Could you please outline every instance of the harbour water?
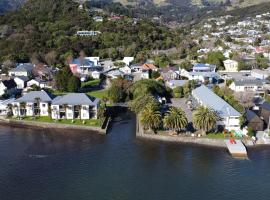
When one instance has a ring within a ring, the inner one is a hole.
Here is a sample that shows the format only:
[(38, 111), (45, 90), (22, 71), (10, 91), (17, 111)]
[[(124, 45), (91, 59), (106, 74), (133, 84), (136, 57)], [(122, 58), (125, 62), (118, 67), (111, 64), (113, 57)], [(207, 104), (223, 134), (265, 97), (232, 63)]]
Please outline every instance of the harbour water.
[(134, 117), (128, 112), (115, 119), (107, 136), (82, 132), (67, 131), (23, 129), (0, 126), (0, 200), (104, 200), (166, 200), (170, 199), (193, 200), (215, 199), (224, 200), (231, 199), (236, 200), (240, 199), (251, 200), (268, 200), (270, 196), (270, 148), (253, 149), (249, 151), (249, 159), (233, 159), (225, 149), (219, 149), (139, 140), (135, 138), (135, 128)]

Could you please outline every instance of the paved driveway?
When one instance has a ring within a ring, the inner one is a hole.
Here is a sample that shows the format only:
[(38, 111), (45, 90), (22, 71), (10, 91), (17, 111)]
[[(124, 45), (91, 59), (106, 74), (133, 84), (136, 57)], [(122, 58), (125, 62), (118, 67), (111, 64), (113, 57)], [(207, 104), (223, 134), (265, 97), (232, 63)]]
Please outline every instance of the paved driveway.
[(187, 99), (185, 98), (172, 98), (171, 101), (171, 106), (177, 107), (181, 107), (184, 112), (185, 112), (189, 122), (192, 122), (192, 111), (188, 108), (187, 103)]

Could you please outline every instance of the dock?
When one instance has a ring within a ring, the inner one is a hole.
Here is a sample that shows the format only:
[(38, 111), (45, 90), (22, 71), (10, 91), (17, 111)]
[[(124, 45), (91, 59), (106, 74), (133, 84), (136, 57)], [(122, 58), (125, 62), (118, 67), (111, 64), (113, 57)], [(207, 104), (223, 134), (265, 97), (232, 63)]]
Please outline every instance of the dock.
[(233, 157), (247, 157), (247, 152), (246, 148), (242, 142), (241, 140), (233, 140), (229, 139), (225, 141), (226, 145), (228, 149), (228, 150)]

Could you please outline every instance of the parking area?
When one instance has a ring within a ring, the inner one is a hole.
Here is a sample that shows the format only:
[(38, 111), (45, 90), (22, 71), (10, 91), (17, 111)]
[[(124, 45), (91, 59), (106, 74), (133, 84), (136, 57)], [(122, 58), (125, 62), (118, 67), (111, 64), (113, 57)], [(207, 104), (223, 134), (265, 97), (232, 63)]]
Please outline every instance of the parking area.
[(183, 108), (181, 109), (185, 112), (188, 119), (188, 122), (192, 122), (192, 111), (189, 107), (188, 104), (188, 100), (185, 98), (172, 98), (171, 101), (171, 106)]

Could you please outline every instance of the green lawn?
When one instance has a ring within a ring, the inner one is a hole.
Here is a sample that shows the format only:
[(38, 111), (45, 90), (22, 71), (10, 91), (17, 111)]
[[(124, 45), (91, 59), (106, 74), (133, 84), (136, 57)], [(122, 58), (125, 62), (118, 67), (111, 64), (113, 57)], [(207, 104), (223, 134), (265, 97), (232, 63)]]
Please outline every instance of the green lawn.
[(214, 139), (225, 139), (225, 137), (223, 133), (209, 133), (205, 136), (203, 137)]
[(78, 119), (70, 120), (71, 119), (67, 120), (68, 119), (54, 120), (50, 118), (52, 117), (47, 117), (47, 116), (45, 117), (35, 117), (37, 118), (31, 117), (25, 117), (21, 120), (31, 121), (42, 122), (52, 123), (67, 124), (75, 125), (92, 126), (99, 127), (101, 126), (100, 122), (101, 121), (97, 119), (81, 120)]
[(108, 90), (104, 89), (103, 90), (99, 90), (88, 92), (87, 94), (94, 97), (102, 99), (103, 97), (107, 97), (108, 93)]
[(82, 82), (81, 87), (83, 88), (92, 87), (99, 86), (99, 85), (101, 81), (100, 79), (95, 79), (97, 80), (91, 80), (86, 82)]

